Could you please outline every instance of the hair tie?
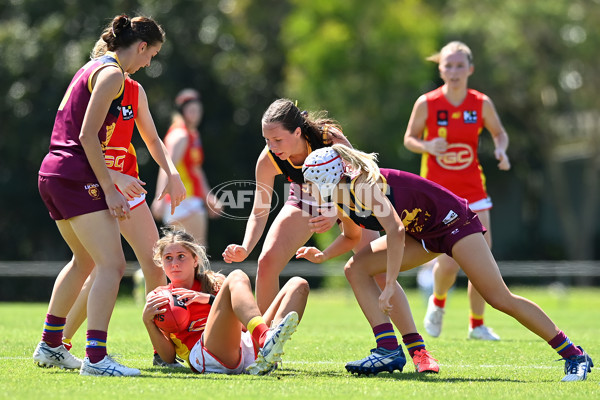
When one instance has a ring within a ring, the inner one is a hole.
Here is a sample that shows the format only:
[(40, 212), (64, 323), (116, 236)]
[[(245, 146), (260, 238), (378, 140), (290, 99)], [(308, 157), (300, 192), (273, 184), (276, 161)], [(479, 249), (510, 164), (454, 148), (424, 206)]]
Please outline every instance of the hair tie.
[(111, 28), (112, 35), (115, 39), (116, 38), (116, 34), (114, 30), (114, 26), (112, 27)]
[(305, 118), (308, 116), (308, 111), (304, 110), (299, 113)]

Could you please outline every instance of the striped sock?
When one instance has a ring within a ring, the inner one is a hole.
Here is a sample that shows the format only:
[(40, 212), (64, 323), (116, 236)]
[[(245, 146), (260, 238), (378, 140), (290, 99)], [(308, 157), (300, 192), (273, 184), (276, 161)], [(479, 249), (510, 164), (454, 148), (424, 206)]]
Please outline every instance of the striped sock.
[(471, 329), (473, 329), (479, 326), (484, 325), (484, 317), (483, 313), (482, 315), (474, 314), (471, 310), (470, 315), (470, 325)]
[(445, 306), (446, 301), (447, 297), (447, 293), (440, 295), (434, 292), (433, 297), (433, 304), (437, 306), (437, 307), (444, 308)]
[(102, 360), (107, 354), (106, 345), (107, 335), (107, 331), (95, 330), (88, 330), (87, 332), (86, 353), (86, 357), (88, 357), (91, 363), (96, 363)]
[(547, 343), (563, 358), (569, 358), (572, 356), (577, 356), (583, 354), (570, 340), (564, 333), (565, 332), (561, 331)]
[(411, 358), (413, 357), (415, 352), (422, 349), (425, 349), (425, 344), (423, 338), (417, 333), (410, 333), (412, 334), (407, 334), (402, 337), (403, 342), (409, 353)]
[(62, 337), (64, 326), (66, 322), (66, 318), (62, 317), (58, 317), (51, 314), (47, 314), (45, 321), (41, 340), (45, 342), (49, 346), (53, 348), (60, 346), (62, 343)]
[(393, 327), (391, 323), (385, 323), (373, 327), (373, 331), (377, 344), (377, 348), (383, 348), (389, 350), (396, 350), (398, 347), (398, 342), (396, 337), (394, 331)]

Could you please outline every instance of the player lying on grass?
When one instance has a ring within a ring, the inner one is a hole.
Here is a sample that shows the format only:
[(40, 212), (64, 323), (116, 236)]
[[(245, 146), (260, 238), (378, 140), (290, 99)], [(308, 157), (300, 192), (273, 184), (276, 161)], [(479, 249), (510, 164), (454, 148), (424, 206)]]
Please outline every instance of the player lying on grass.
[[(379, 169), (375, 154), (369, 154), (341, 145), (336, 146), (315, 150), (305, 160), (302, 170), (309, 189), (316, 198), (336, 203), (344, 232), (323, 252), (311, 246), (299, 249), (297, 257), (320, 263), (349, 251), (360, 238), (361, 229), (385, 230), (386, 235), (376, 240), (353, 256), (345, 265), (345, 273), (360, 306), (372, 327), (389, 322), (388, 314), (399, 311), (411, 315), (407, 302), (403, 310), (392, 310), (391, 301), (399, 272), (421, 265), (444, 253), (452, 257), (460, 266), (475, 287), (491, 306), (515, 318), (523, 325), (549, 343), (565, 361), (565, 376), (562, 381), (584, 381), (593, 366), (591, 358), (579, 346), (575, 346), (537, 304), (510, 292), (503, 280), (495, 260), (483, 236), (485, 230), (478, 218), (469, 208), (466, 201), (439, 185), (413, 174), (391, 169)], [(377, 349), (364, 359), (347, 365), (353, 367), (378, 362), (379, 367), (373, 367), (375, 372), (386, 370), (384, 366), (395, 362)], [(386, 287), (381, 291), (371, 277), (386, 271)]]
[[(271, 372), (281, 360), (284, 344), (294, 332), (305, 309), (309, 288), (307, 281), (297, 277), (291, 278), (280, 291), (266, 312), (262, 316), (254, 299), (248, 276), (240, 270), (233, 271), (227, 277), (210, 270), (204, 247), (197, 244), (192, 236), (182, 231), (166, 230), (164, 236), (155, 244), (154, 261), (163, 268), (171, 283), (150, 293), (143, 311), (143, 320), (154, 347), (163, 360), (171, 364), (177, 355), (187, 361), (193, 371), (198, 373), (249, 374), (262, 375)], [(168, 288), (189, 311), (189, 323), (180, 332), (164, 333), (155, 325), (155, 317), (165, 313), (165, 307), (170, 301), (157, 292)], [(275, 328), (269, 329), (271, 322)]]

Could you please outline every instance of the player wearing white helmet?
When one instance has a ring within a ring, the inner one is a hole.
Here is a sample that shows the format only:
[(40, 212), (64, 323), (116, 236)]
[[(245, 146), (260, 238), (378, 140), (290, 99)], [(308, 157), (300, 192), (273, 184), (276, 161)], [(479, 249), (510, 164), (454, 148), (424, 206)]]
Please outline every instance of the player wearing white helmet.
[[(389, 322), (389, 316), (399, 311), (411, 315), (407, 302), (400, 311), (392, 301), (399, 272), (419, 266), (444, 253), (456, 261), (476, 288), (493, 307), (517, 319), (520, 323), (546, 341), (565, 361), (565, 376), (561, 381), (574, 381), (585, 380), (593, 365), (592, 359), (580, 346), (575, 346), (538, 305), (510, 292), (503, 280), (495, 260), (483, 236), (486, 231), (476, 214), (470, 210), (467, 200), (459, 197), (440, 185), (413, 174), (393, 169), (379, 169), (375, 154), (368, 154), (340, 145), (333, 145), (332, 149), (316, 151), (305, 159), (305, 179), (315, 184), (317, 190), (326, 182), (338, 182), (334, 188), (320, 195), (333, 201), (338, 209), (338, 216), (342, 221), (342, 234), (323, 252), (313, 247), (304, 247), (298, 250), (297, 256), (318, 263), (345, 253), (353, 246), (362, 228), (386, 232), (385, 236), (376, 240), (353, 256), (345, 265), (345, 274), (363, 311), (371, 326)], [(376, 371), (395, 368), (394, 360), (385, 358), (385, 354), (376, 350), (364, 359), (347, 364), (346, 368), (352, 372), (369, 372), (365, 365)], [(334, 167), (340, 164), (349, 170), (338, 180), (324, 165)], [(386, 272), (386, 285), (382, 292), (371, 277)]]

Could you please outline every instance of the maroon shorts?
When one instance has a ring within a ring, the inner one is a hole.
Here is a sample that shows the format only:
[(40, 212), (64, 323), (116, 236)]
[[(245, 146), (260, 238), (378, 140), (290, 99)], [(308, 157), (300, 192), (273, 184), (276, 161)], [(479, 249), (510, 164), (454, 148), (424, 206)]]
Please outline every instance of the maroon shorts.
[(80, 182), (58, 177), (40, 176), (38, 178), (38, 189), (52, 219), (57, 220), (65, 220), (73, 217), (98, 211), (108, 209), (103, 192), (98, 182)]
[[(451, 257), (452, 257), (452, 247), (461, 239), (475, 233), (480, 233), (484, 234), (487, 230), (481, 223), (477, 215), (469, 209), (457, 220), (457, 222), (441, 230), (436, 230), (436, 235), (422, 240), (422, 244), (428, 251), (436, 253), (444, 253)], [(421, 240), (413, 236), (419, 243)]]

